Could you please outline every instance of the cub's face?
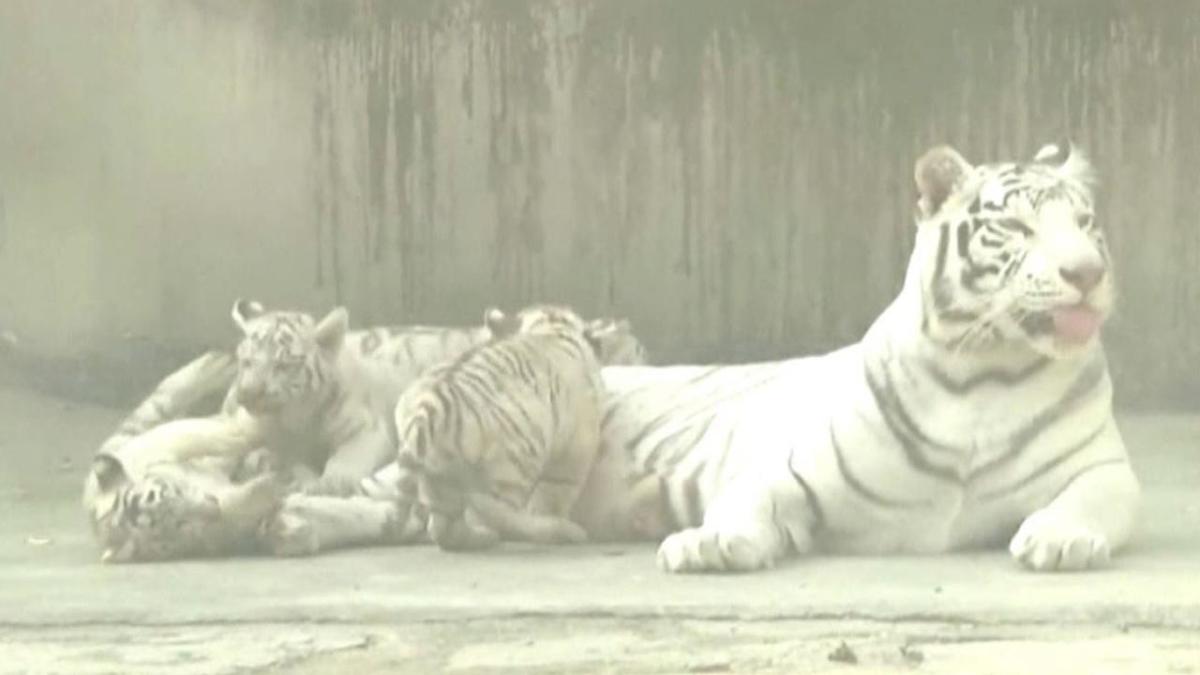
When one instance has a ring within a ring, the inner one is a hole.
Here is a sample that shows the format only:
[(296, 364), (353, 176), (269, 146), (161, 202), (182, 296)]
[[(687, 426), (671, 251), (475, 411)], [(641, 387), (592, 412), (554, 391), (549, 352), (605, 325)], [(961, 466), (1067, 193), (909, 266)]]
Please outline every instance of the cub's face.
[(1098, 339), (1100, 328), (1112, 311), (1114, 293), (1109, 252), (1104, 235), (1096, 220), (1090, 187), (1091, 167), (1066, 145), (1047, 145), (1032, 163), (971, 166), (950, 148), (934, 148), (917, 163), (917, 180), (921, 193), (921, 234), (933, 256), (923, 278), (926, 311), (938, 334), (957, 350), (983, 349), (1005, 343), (1021, 343), (1046, 356), (1064, 357), (1076, 354)]
[[(235, 483), (218, 470), (190, 462), (159, 462), (132, 473), (113, 455), (103, 454), (96, 457), (85, 487), (84, 501), (96, 536), (103, 550), (101, 561), (108, 563), (159, 561), (222, 553), (248, 545), (262, 522), (281, 507), (284, 491), (278, 475), (270, 470)], [(257, 470), (252, 464), (243, 464), (239, 473)]]
[(279, 414), (292, 405), (309, 403), (329, 383), (347, 328), (347, 317), (344, 309), (337, 308), (319, 322), (303, 312), (285, 311), (266, 312), (258, 303), (240, 300), (234, 304), (232, 316), (244, 335), (237, 348), (238, 372), (235, 388), (238, 403), (255, 415)]
[(208, 528), (215, 527), (220, 517), (219, 499), (196, 484), (164, 472), (135, 477), (128, 476), (117, 459), (109, 456), (99, 456), (95, 460), (88, 484), (85, 499), (95, 534), (103, 549), (101, 560), (107, 563), (166, 560), (186, 557), (200, 551), (206, 538), (203, 532)]
[(626, 319), (601, 318), (589, 321), (585, 330), (585, 335), (594, 348), (599, 362), (604, 366), (633, 366), (646, 365), (648, 361), (647, 353), (643, 344), (632, 331), (631, 323)]

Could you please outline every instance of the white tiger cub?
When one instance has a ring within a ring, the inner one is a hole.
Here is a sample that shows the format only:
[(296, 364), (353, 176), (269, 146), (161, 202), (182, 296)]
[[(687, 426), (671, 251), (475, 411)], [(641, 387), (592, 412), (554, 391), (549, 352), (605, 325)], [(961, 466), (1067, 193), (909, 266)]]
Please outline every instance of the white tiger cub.
[(787, 556), (818, 551), (873, 554), (900, 552), (929, 553), (998, 543), (1008, 537), (1011, 556), (1031, 570), (1073, 570), (1102, 566), (1132, 535), (1140, 491), (1112, 414), (1110, 378), (1098, 335), (1114, 301), (1111, 261), (1102, 231), (1094, 218), (1091, 166), (1066, 144), (1045, 146), (1031, 163), (971, 165), (951, 147), (934, 147), (915, 164), (920, 199), (915, 246), (900, 294), (870, 327), (861, 342), (823, 356), (752, 365), (719, 367), (607, 368), (602, 375), (609, 394), (602, 436), (637, 475), (661, 481), (665, 529), (674, 530), (659, 546), (658, 564), (668, 572), (745, 571), (771, 566)]
[(230, 355), (211, 351), (168, 376), (99, 449), (85, 483), (83, 502), (95, 534), (102, 547), (101, 561), (113, 563), (172, 559), (252, 549), (257, 527), (279, 504), (280, 488), (269, 474), (236, 478), (246, 465), (247, 458), (260, 446), (261, 434), (252, 417), (244, 415), (182, 419), (206, 399), (222, 393), (233, 376), (235, 365)]
[(294, 535), (280, 540), (279, 533), (299, 521), (304, 536), (330, 548), (402, 539), (405, 512), (397, 504), (361, 497), (341, 500), (292, 492), (297, 479), (311, 480), (312, 474), (300, 466), (282, 466), (263, 445), (263, 431), (257, 420), (241, 409), (229, 415), (204, 415), (207, 399), (219, 400), (237, 372), (231, 355), (212, 351), (187, 364), (164, 379), (98, 450), (85, 482), (83, 503), (106, 563), (141, 562), (259, 552), (265, 549), (282, 555), (307, 544)]
[[(581, 318), (565, 306), (539, 305), (522, 310), (511, 317), (494, 308), (486, 318), (495, 338), (419, 379), (402, 396), (394, 413), (400, 437), (398, 463), (417, 471), (419, 500), (429, 510), (429, 534), (444, 549), (477, 549), (496, 544), (501, 537), (549, 543), (581, 542), (587, 538), (582, 528), (568, 519), (589, 472), (599, 446), (600, 390), (598, 353)], [(468, 514), (483, 517), (474, 522)]]

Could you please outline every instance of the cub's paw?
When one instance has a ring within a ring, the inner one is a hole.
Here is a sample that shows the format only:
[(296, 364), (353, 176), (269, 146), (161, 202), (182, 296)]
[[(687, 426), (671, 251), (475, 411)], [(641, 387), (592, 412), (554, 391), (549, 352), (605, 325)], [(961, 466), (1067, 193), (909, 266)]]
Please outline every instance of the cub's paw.
[(1110, 547), (1105, 535), (1089, 527), (1077, 519), (1043, 509), (1027, 517), (1010, 543), (1009, 550), (1014, 559), (1026, 567), (1036, 571), (1061, 571), (1080, 570), (1107, 566), (1110, 560)]
[(774, 561), (767, 547), (756, 541), (754, 537), (739, 533), (725, 533), (701, 527), (688, 529), (672, 534), (663, 541), (658, 550), (657, 563), (661, 570), (671, 573), (728, 572), (746, 572), (771, 567)]
[(493, 547), (500, 543), (500, 536), (496, 531), (470, 517), (468, 512), (455, 516), (450, 516), (443, 513), (431, 512), (428, 525), (430, 538), (444, 551), (476, 551)]
[(261, 537), (266, 547), (273, 555), (281, 557), (298, 557), (314, 555), (320, 550), (320, 543), (316, 531), (308, 520), (283, 510), (265, 522)]
[(248, 453), (242, 460), (235, 472), (234, 479), (238, 481), (245, 481), (260, 476), (279, 473), (283, 468), (275, 453), (266, 448), (258, 448)]
[(419, 504), (397, 499), (387, 510), (383, 531), (383, 542), (387, 544), (405, 544), (420, 541), (427, 533), (429, 515), (426, 509)]

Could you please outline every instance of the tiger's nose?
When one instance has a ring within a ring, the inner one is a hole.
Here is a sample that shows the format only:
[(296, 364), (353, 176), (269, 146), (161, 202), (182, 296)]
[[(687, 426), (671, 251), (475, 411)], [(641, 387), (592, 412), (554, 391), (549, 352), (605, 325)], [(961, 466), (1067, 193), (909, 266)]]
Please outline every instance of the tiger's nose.
[(1106, 271), (1103, 266), (1091, 263), (1067, 267), (1060, 267), (1060, 273), (1063, 279), (1082, 293), (1087, 293), (1096, 287), (1104, 278)]

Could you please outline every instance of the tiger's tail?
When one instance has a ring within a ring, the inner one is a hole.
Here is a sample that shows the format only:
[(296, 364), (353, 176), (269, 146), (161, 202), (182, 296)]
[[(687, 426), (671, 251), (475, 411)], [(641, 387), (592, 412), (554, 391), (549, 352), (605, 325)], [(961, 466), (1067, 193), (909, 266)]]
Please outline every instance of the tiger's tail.
[(186, 364), (163, 379), (149, 395), (118, 426), (115, 432), (104, 441), (97, 451), (96, 455), (111, 455), (132, 439), (164, 423), (181, 417), (195, 415), (202, 404), (215, 400), (233, 385), (236, 379), (237, 367), (233, 354), (214, 350), (206, 353)]

